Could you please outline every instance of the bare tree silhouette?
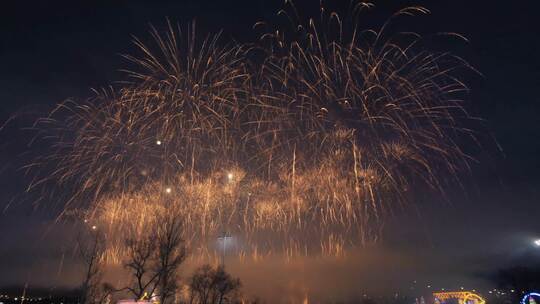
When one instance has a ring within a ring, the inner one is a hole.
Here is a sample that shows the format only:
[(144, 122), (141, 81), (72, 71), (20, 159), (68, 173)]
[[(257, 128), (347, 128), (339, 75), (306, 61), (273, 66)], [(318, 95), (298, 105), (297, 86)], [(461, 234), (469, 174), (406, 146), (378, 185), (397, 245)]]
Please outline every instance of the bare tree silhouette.
[(168, 215), (160, 216), (159, 225), (151, 229), (149, 233), (126, 239), (125, 244), (127, 253), (127, 257), (124, 263), (124, 267), (130, 272), (132, 279), (131, 285), (125, 288), (137, 299), (141, 299), (146, 296), (158, 296), (161, 304), (167, 303), (169, 299), (173, 296), (178, 288), (178, 272), (179, 268), (186, 258), (186, 249), (184, 240), (182, 236), (183, 232), (183, 223), (181, 219)]
[(241, 283), (239, 279), (233, 277), (225, 271), (224, 266), (219, 266), (215, 268), (207, 264), (197, 269), (193, 275), (190, 282), (190, 304), (223, 304), (236, 303), (238, 300)]
[(81, 287), (81, 297), (80, 302), (84, 304), (100, 304), (105, 303), (110, 294), (113, 292), (114, 288), (108, 284), (102, 282), (103, 274), (103, 267), (102, 256), (105, 249), (105, 242), (104, 237), (94, 225), (88, 232), (84, 232), (78, 235), (77, 240), (77, 246), (79, 254), (84, 264), (85, 270), (84, 278)]

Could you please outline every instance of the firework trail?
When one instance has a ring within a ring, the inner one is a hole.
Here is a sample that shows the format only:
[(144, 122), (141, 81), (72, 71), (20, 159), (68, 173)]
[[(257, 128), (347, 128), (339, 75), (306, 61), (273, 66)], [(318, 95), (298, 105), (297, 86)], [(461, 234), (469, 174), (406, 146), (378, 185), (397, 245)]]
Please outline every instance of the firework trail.
[(408, 206), (413, 188), (426, 186), (442, 194), (447, 183), (459, 181), (459, 175), (470, 159), (460, 147), (461, 138), (475, 136), (463, 123), (472, 119), (463, 108), (467, 88), (458, 78), (457, 68), (471, 69), (463, 60), (448, 53), (433, 53), (422, 46), (423, 37), (412, 33), (391, 33), (388, 28), (400, 16), (428, 13), (427, 9), (416, 7), (402, 9), (378, 30), (360, 30), (357, 24), (359, 14), (373, 6), (367, 3), (353, 3), (347, 18), (321, 8), (321, 18), (302, 21), (291, 3), (279, 14), (292, 24), (279, 29), (259, 22), (254, 28), (265, 28), (258, 43), (249, 45), (223, 44), (219, 34), (198, 40), (193, 23), (185, 33), (169, 24), (169, 31), (163, 34), (152, 28), (153, 45), (135, 40), (141, 56), (125, 56), (136, 66), (127, 72), (129, 79), (118, 89), (96, 92), (96, 97), (84, 102), (69, 101), (59, 105), (48, 117), (37, 121), (38, 139), (51, 143), (51, 151), (28, 166), (31, 172), (38, 172), (29, 189), (53, 188), (68, 195), (61, 199), (67, 212), (73, 212), (107, 230), (111, 259), (121, 256), (123, 234), (142, 234), (164, 214), (183, 218), (186, 224), (185, 237), (193, 250), (208, 253), (213, 249), (207, 244), (224, 231), (238, 237), (243, 245), (238, 254), (256, 256), (278, 252), (290, 256), (313, 253), (340, 255), (346, 248), (377, 240), (385, 217)]

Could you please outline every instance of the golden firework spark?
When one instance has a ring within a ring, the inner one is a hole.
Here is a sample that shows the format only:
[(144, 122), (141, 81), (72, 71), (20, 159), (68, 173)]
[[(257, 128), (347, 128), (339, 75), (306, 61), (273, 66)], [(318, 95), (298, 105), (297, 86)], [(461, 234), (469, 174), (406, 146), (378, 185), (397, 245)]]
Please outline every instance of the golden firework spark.
[(113, 92), (98, 92), (94, 98), (85, 102), (65, 102), (35, 125), (43, 131), (41, 138), (52, 138), (52, 151), (30, 165), (41, 169), (30, 189), (53, 183), (55, 189), (70, 193), (65, 203), (66, 209), (83, 210), (86, 218), (106, 229), (112, 255), (121, 251), (121, 236), (127, 233), (141, 234), (165, 213), (183, 218), (186, 224), (185, 237), (192, 248), (208, 253), (208, 243), (226, 230), (239, 238), (243, 244), (238, 254), (251, 253), (254, 257), (273, 252), (284, 253), (289, 256), (316, 253), (340, 255), (349, 247), (376, 240), (386, 215), (405, 207), (413, 187), (424, 185), (442, 193), (449, 178), (459, 182), (458, 172), (467, 167), (469, 157), (460, 149), (459, 138), (473, 135), (462, 123), (470, 118), (462, 106), (467, 88), (454, 71), (461, 67), (470, 68), (463, 60), (448, 53), (436, 53), (422, 47), (422, 38), (417, 34), (391, 34), (387, 28), (396, 17), (428, 12), (425, 8), (414, 7), (401, 10), (378, 30), (359, 31), (357, 14), (373, 5), (359, 2), (345, 20), (336, 13), (322, 10), (321, 19), (301, 21), (293, 7), (281, 12), (293, 25), (289, 28), (267, 28), (258, 44), (248, 46), (236, 44), (222, 46), (219, 34), (198, 40), (193, 23), (186, 32), (171, 27), (164, 35), (152, 28), (153, 47), (135, 40), (142, 56), (125, 56), (137, 66), (129, 71), (130, 80)]

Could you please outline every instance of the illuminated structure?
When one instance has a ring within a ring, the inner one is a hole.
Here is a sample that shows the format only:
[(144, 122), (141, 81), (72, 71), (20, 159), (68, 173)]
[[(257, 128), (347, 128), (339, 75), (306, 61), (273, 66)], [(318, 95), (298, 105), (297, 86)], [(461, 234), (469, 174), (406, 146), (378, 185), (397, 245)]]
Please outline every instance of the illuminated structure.
[(527, 294), (522, 298), (521, 303), (522, 304), (535, 304), (537, 303), (533, 297), (540, 298), (540, 293), (532, 292)]
[(439, 292), (433, 293), (434, 299), (434, 304), (442, 304), (451, 299), (456, 299), (459, 304), (485, 304), (486, 302), (482, 297), (475, 293), (468, 291), (461, 291), (457, 292)]
[(144, 294), (141, 298), (137, 300), (133, 299), (125, 299), (117, 301), (117, 303), (115, 304), (159, 304), (159, 301), (155, 295), (150, 296), (148, 293), (149, 292), (144, 292)]

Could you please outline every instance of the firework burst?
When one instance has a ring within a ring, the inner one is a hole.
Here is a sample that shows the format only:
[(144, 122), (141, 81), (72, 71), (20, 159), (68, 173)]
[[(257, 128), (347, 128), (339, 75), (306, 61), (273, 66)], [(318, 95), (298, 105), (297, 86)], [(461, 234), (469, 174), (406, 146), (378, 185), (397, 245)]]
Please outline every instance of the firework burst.
[(193, 250), (209, 252), (209, 241), (225, 231), (241, 239), (240, 255), (278, 252), (290, 255), (318, 253), (340, 255), (349, 247), (376, 240), (386, 216), (406, 206), (413, 188), (423, 185), (442, 193), (448, 180), (459, 181), (459, 172), (466, 168), (469, 157), (459, 147), (460, 138), (474, 135), (462, 125), (469, 118), (462, 105), (467, 89), (455, 72), (460, 67), (470, 68), (463, 60), (448, 53), (433, 53), (422, 47), (422, 37), (409, 33), (389, 33), (389, 24), (398, 16), (428, 13), (425, 9), (417, 7), (402, 9), (378, 30), (358, 30), (358, 14), (373, 5), (359, 2), (345, 21), (337, 13), (321, 10), (320, 20), (301, 21), (293, 7), (279, 13), (293, 25), (285, 29), (267, 26), (258, 43), (248, 46), (235, 44), (222, 46), (220, 34), (197, 40), (194, 23), (186, 32), (171, 27), (164, 35), (152, 28), (153, 47), (136, 40), (141, 56), (125, 56), (136, 66), (128, 72), (129, 81), (113, 92), (101, 92), (93, 99), (83, 103), (66, 102), (37, 124), (44, 138), (52, 138), (52, 152), (37, 160), (30, 167), (47, 168), (46, 175), (37, 174), (31, 189), (52, 182), (56, 189), (69, 190), (66, 208), (81, 211), (87, 219), (106, 229), (113, 257), (122, 251), (120, 237), (126, 233), (141, 234), (164, 214), (183, 218), (186, 224), (185, 237)]

